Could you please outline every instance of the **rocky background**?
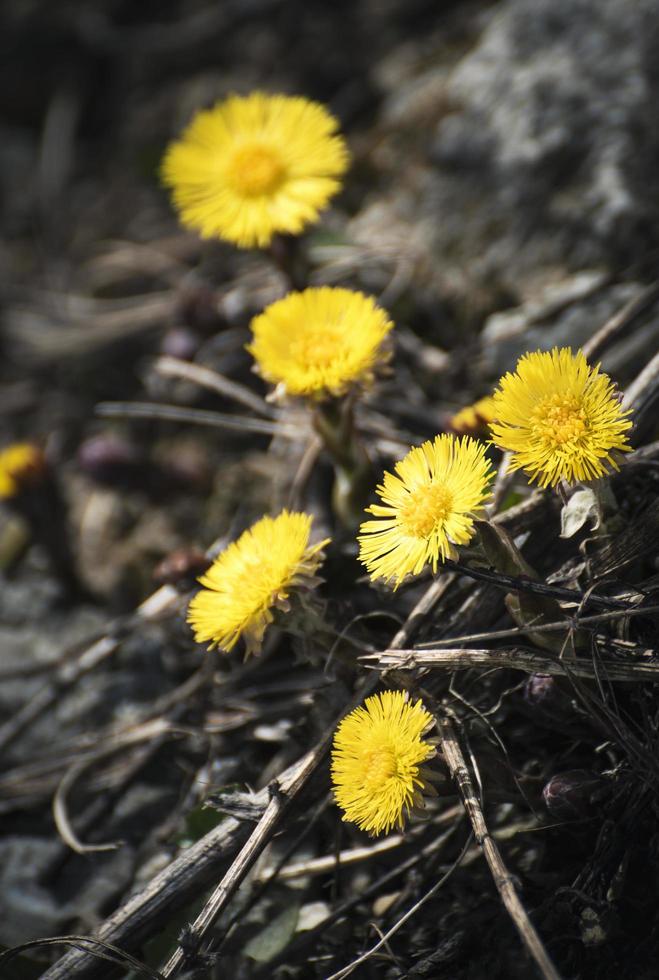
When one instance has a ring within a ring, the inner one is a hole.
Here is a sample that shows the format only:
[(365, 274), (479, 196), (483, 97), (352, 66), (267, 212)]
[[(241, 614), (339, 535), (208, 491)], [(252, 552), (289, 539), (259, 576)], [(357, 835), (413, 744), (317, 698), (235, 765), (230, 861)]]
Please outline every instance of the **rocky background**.
[[(62, 1), (16, 0), (5, 8), (0, 33), (0, 176), (2, 180), (0, 442), (41, 440), (60, 477), (69, 511), (69, 534), (87, 596), (67, 603), (40, 548), (8, 509), (0, 520), (0, 744), (4, 758), (0, 778), (0, 945), (8, 947), (49, 936), (87, 934), (223, 818), (203, 804), (211, 791), (233, 785), (260, 789), (308, 746), (345, 700), (349, 682), (293, 659), (284, 679), (278, 662), (214, 667), (192, 643), (180, 614), (163, 622), (149, 610), (136, 622), (133, 610), (174, 574), (161, 562), (173, 552), (227, 541), (264, 511), (285, 501), (301, 454), (284, 439), (195, 427), (164, 420), (98, 417), (99, 402), (149, 401), (225, 412), (237, 409), (228, 399), (164, 375), (156, 359), (162, 354), (209, 366), (263, 394), (243, 347), (250, 317), (285, 290), (280, 274), (263, 258), (182, 233), (156, 175), (163, 149), (198, 107), (251, 88), (298, 93), (326, 102), (341, 120), (355, 159), (343, 193), (307, 241), (315, 282), (342, 283), (377, 294), (397, 323), (395, 371), (371, 400), (363, 422), (384, 462), (441, 429), (452, 412), (486, 393), (524, 350), (584, 344), (620, 310), (634, 313), (603, 351), (602, 363), (624, 390), (632, 385), (659, 349), (659, 300), (654, 284), (659, 253), (659, 4), (654, 0), (338, 0), (330, 5), (281, 0)], [(527, 708), (519, 672), (472, 697), (498, 733), (477, 725), (487, 802), (537, 927), (564, 977), (655, 977), (658, 948), (656, 798), (643, 795), (656, 779), (656, 697), (652, 682), (637, 694), (598, 692), (606, 709), (593, 724), (568, 695), (544, 721)], [(413, 837), (392, 857), (336, 877), (304, 877), (257, 895), (242, 896), (238, 924), (227, 919), (220, 958), (197, 965), (200, 975), (329, 977), (365, 949), (412, 905), (428, 884), (418, 865), (371, 892), (372, 883), (417, 847)], [(474, 856), (358, 976), (478, 978), (534, 975), (485, 870)], [(601, 774), (624, 771), (629, 780), (599, 796), (580, 786), (573, 809), (549, 812), (539, 799), (542, 786), (563, 770)], [(339, 626), (387, 604), (341, 565), (326, 595)], [(155, 969), (206, 895), (203, 891), (129, 949)], [(629, 519), (656, 500), (656, 456), (620, 490)], [(348, 846), (329, 807), (294, 860)], [(6, 965), (7, 977), (38, 977), (63, 950), (39, 948)], [(563, 567), (566, 551), (547, 556), (541, 521), (520, 528), (547, 575)], [(83, 956), (54, 976), (138, 976), (98, 958)], [(658, 438), (656, 388), (649, 387), (634, 435), (636, 448)], [(655, 517), (642, 527), (650, 543), (627, 576), (656, 586)], [(502, 627), (497, 597), (483, 591), (473, 628)], [(321, 462), (304, 501), (322, 516), (327, 480)], [(464, 590), (447, 609), (442, 635), (459, 635)], [(320, 928), (338, 899), (363, 894), (362, 905)], [(646, 618), (625, 640), (653, 646), (657, 615)], [(385, 646), (392, 626), (379, 621), (361, 637), (376, 650)], [(73, 823), (79, 844), (122, 843), (104, 850), (72, 849), (61, 828)], [(443, 874), (464, 843), (465, 829), (431, 873)], [(81, 666), (80, 653), (101, 638), (96, 662)], [(410, 591), (395, 612), (403, 619), (421, 593)], [(293, 825), (274, 855), (282, 858), (301, 828)], [(53, 798), (67, 811), (55, 824)]]

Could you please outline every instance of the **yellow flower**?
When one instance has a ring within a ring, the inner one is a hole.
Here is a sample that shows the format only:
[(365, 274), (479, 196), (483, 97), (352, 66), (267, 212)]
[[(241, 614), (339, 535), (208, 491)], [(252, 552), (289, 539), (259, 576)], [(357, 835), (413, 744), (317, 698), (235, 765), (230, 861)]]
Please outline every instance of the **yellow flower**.
[(451, 417), (449, 424), (452, 430), (459, 434), (463, 434), (475, 432), (483, 428), (494, 420), (494, 397), (486, 396), (459, 411)]
[(254, 92), (245, 97), (233, 95), (209, 109), (198, 113), (180, 138), (168, 147), (162, 163), (163, 183), (172, 189), (174, 203), (184, 226), (198, 230), (203, 238), (220, 237), (243, 247), (267, 246), (276, 232), (297, 234), (318, 215), (341, 185), (340, 178), (347, 168), (349, 157), (345, 143), (338, 131), (338, 122), (322, 105), (303, 98)]
[(485, 455), (485, 445), (466, 436), (459, 440), (455, 436), (443, 434), (417, 448), (412, 448), (405, 458), (395, 464), (396, 476), (385, 471), (383, 484), (376, 489), (385, 506), (374, 504), (366, 510), (379, 519), (364, 522), (360, 529), (360, 561), (367, 567), (372, 579), (381, 578), (397, 587), (407, 574), (419, 574), (428, 562), (436, 573), (438, 562), (455, 556), (455, 545), (465, 545), (474, 534), (473, 524), (490, 495), (488, 487), (492, 477), (492, 467)]
[(310, 546), (309, 541), (312, 519), (309, 514), (284, 511), (274, 518), (263, 517), (224, 550), (199, 580), (203, 588), (191, 600), (188, 611), (188, 621), (192, 626), (197, 643), (209, 642), (209, 650), (217, 647), (230, 652), (242, 635), (245, 641), (247, 655), (260, 651), (265, 630), (273, 620), (275, 609), (289, 610), (288, 596), (293, 590), (313, 587), (318, 583), (315, 574), (323, 559), (322, 549), (329, 539)]
[(387, 691), (367, 698), (363, 704), (345, 717), (338, 726), (333, 741), (331, 772), (335, 801), (344, 812), (343, 820), (353, 822), (372, 835), (384, 834), (397, 825), (401, 830), (412, 806), (418, 808), (423, 806), (422, 790), (433, 791), (427, 784), (428, 776), (419, 765), (436, 753), (434, 747), (421, 739), (433, 722), (433, 718), (420, 701), (411, 704), (404, 692)]
[(292, 293), (273, 303), (252, 321), (253, 342), (247, 348), (254, 357), (261, 375), (268, 381), (279, 386), (282, 393), (318, 397), (343, 395), (351, 385), (372, 383), (376, 370), (384, 364), (389, 356), (384, 344), (385, 338), (393, 326), (386, 313), (376, 305), (374, 299), (362, 293), (335, 287), (320, 287)]
[(518, 362), (515, 373), (506, 373), (494, 395), (496, 422), (491, 424), (493, 442), (499, 447), (512, 453), (511, 469), (523, 469), (531, 481), (537, 479), (542, 487), (555, 486), (563, 479), (571, 483), (595, 479), (607, 473), (607, 463), (618, 469), (612, 450), (627, 451), (631, 449), (625, 432), (633, 426), (621, 405), (612, 381), (596, 367), (590, 367), (581, 351), (573, 355), (570, 348), (554, 349), (550, 352), (527, 353)]
[(46, 469), (46, 461), (42, 450), (33, 444), (25, 443), (17, 443), (11, 445), (0, 452), (0, 499), (6, 499), (16, 496), (24, 486), (37, 481)]

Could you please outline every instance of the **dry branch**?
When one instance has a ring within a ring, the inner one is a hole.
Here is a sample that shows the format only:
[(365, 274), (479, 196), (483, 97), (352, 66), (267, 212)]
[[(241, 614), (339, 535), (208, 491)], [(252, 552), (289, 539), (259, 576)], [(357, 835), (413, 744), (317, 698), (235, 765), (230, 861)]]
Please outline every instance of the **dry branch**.
[(495, 842), (489, 831), (458, 741), (451, 721), (447, 717), (440, 720), (440, 736), (444, 758), (460, 793), (466, 811), (473, 828), (476, 840), (482, 850), (502, 901), (516, 928), (529, 954), (535, 962), (544, 980), (561, 980), (559, 975), (549, 957), (518, 896), (513, 879), (506, 867)]
[(255, 412), (257, 415), (276, 420), (279, 414), (274, 408), (244, 385), (236, 382), (206, 367), (188, 362), (169, 356), (161, 356), (156, 360), (154, 367), (155, 371), (165, 377), (170, 377), (185, 380), (213, 391), (221, 396), (239, 403)]
[(604, 678), (613, 681), (659, 681), (659, 658), (652, 657), (645, 661), (624, 662), (610, 658), (599, 658), (595, 661), (571, 658), (559, 659), (519, 648), (495, 649), (448, 648), (439, 650), (425, 649), (390, 649), (377, 653), (364, 655), (359, 658), (364, 665), (381, 669), (415, 670), (420, 668), (441, 669), (455, 671), (476, 668), (489, 669), (517, 669), (530, 674), (539, 673), (560, 676), (577, 676), (591, 679)]
[(655, 282), (646, 288), (638, 295), (634, 297), (610, 318), (606, 322), (582, 347), (583, 352), (588, 360), (595, 361), (602, 357), (603, 353), (614, 343), (626, 335), (629, 330), (635, 325), (640, 316), (650, 309), (659, 297), (659, 283)]
[(146, 418), (220, 428), (243, 433), (247, 432), (270, 436), (276, 435), (296, 441), (304, 437), (307, 431), (304, 427), (278, 422), (199, 409), (145, 402), (102, 402), (97, 405), (95, 410), (98, 417), (111, 418)]

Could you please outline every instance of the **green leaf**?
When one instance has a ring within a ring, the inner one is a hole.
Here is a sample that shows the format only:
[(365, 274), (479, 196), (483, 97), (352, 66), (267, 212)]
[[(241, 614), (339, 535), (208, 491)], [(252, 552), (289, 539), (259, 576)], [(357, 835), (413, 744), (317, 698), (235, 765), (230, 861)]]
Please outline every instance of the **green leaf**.
[(248, 941), (243, 950), (243, 954), (259, 963), (267, 963), (280, 953), (287, 945), (295, 933), (298, 921), (299, 907), (298, 902), (288, 906), (257, 934)]
[(179, 835), (176, 842), (182, 847), (187, 847), (199, 840), (218, 825), (222, 820), (224, 815), (211, 807), (201, 804), (190, 811), (185, 817), (185, 827)]

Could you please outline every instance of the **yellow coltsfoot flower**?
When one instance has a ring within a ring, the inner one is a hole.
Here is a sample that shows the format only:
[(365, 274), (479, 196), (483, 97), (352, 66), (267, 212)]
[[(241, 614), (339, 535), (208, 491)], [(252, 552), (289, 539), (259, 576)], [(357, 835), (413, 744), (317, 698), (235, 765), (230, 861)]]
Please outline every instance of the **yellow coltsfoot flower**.
[(264, 379), (276, 385), (283, 394), (320, 398), (343, 395), (351, 386), (371, 384), (378, 368), (384, 365), (390, 356), (383, 343), (393, 325), (384, 310), (377, 306), (374, 299), (362, 293), (342, 288), (325, 286), (292, 293), (273, 303), (252, 321), (253, 340), (248, 346)]
[(198, 113), (179, 139), (168, 147), (162, 163), (162, 181), (172, 190), (173, 202), (184, 226), (197, 230), (203, 238), (219, 237), (242, 247), (267, 246), (275, 233), (299, 234), (304, 227), (318, 218), (319, 213), (338, 190), (349, 160), (346, 144), (338, 131), (338, 122), (323, 105), (303, 98), (254, 92), (246, 96), (233, 95), (209, 109)]
[(449, 421), (450, 428), (459, 435), (475, 433), (487, 427), (494, 419), (494, 398), (490, 396), (485, 396), (454, 414)]
[(47, 464), (43, 451), (36, 445), (29, 443), (16, 443), (10, 445), (0, 452), (0, 499), (9, 499), (19, 494), (21, 490), (39, 481), (46, 472)]
[(316, 572), (324, 559), (322, 549), (330, 539), (309, 546), (312, 518), (309, 514), (284, 511), (275, 518), (267, 516), (256, 522), (222, 552), (199, 581), (203, 587), (191, 600), (187, 618), (199, 643), (209, 643), (209, 650), (217, 647), (229, 652), (243, 636), (247, 655), (259, 652), (266, 628), (273, 621), (276, 608), (288, 612), (290, 594), (297, 589), (311, 588), (317, 584)]
[(456, 555), (455, 546), (467, 544), (474, 534), (474, 524), (490, 495), (489, 488), (493, 472), (483, 444), (466, 436), (461, 439), (444, 433), (410, 451), (406, 457), (395, 465), (396, 475), (385, 471), (383, 484), (376, 489), (383, 503), (370, 506), (367, 511), (378, 519), (362, 523), (359, 536), (360, 550), (359, 560), (367, 567), (372, 579), (381, 578), (397, 587), (406, 576), (419, 574), (428, 563), (436, 573), (438, 563)]
[(595, 367), (589, 366), (582, 351), (572, 354), (571, 348), (554, 349), (550, 352), (527, 353), (519, 360), (514, 373), (506, 373), (494, 394), (494, 413), (496, 420), (490, 426), (494, 444), (512, 453), (510, 469), (523, 469), (531, 481), (537, 480), (542, 487), (555, 486), (562, 480), (572, 483), (596, 479), (607, 473), (607, 463), (618, 469), (614, 451), (629, 451), (631, 447), (625, 434), (632, 426), (628, 411), (623, 410), (615, 388), (608, 376)]
[(335, 802), (344, 811), (343, 820), (356, 823), (359, 828), (375, 835), (386, 833), (396, 826), (402, 829), (411, 809), (423, 807), (423, 791), (435, 793), (421, 764), (435, 754), (435, 747), (421, 739), (433, 722), (432, 716), (419, 701), (411, 704), (405, 692), (388, 691), (368, 698), (341, 721), (334, 735), (332, 752), (331, 773)]

